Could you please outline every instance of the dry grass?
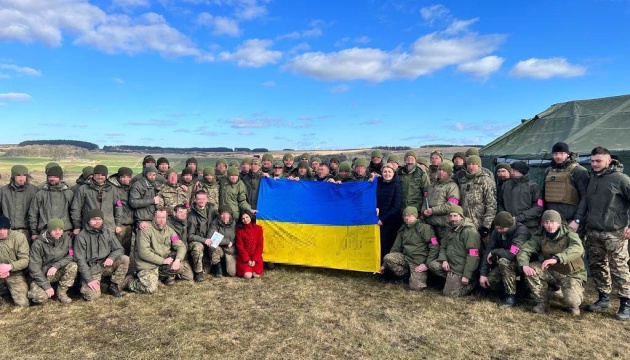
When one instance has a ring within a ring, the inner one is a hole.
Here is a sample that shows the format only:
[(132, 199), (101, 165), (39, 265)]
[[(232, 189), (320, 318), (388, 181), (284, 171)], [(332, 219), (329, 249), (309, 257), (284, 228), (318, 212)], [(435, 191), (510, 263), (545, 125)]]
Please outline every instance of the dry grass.
[[(78, 299), (67, 307), (55, 302), (23, 309), (6, 305), (0, 309), (0, 323), (5, 334), (0, 340), (0, 355), (12, 358), (132, 358), (136, 359), (177, 358), (241, 358), (296, 359), (377, 358), (381, 359), (460, 358), (504, 359), (519, 358), (554, 359), (585, 358), (625, 358), (630, 350), (627, 340), (630, 324), (613, 320), (614, 308), (603, 314), (586, 313), (574, 319), (556, 306), (546, 317), (529, 313), (529, 304), (509, 310), (498, 309), (495, 299), (479, 299), (474, 296), (458, 299), (443, 298), (435, 289), (419, 293), (407, 291), (404, 286), (378, 283), (371, 275), (357, 273), (285, 266), (266, 272), (261, 280), (212, 279), (200, 284), (179, 283), (169, 288), (162, 287), (155, 295), (130, 294), (119, 300), (106, 295), (92, 304)], [(594, 294), (590, 291), (586, 301), (594, 301)]]

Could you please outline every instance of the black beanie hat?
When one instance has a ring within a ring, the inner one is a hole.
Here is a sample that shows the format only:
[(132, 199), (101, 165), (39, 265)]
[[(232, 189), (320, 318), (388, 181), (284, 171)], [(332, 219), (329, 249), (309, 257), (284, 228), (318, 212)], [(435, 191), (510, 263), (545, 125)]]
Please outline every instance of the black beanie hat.
[(527, 175), (529, 171), (529, 167), (525, 162), (521, 161), (516, 161), (510, 165), (512, 169), (513, 169), (517, 171), (523, 175)]
[(118, 177), (126, 175), (131, 177), (133, 175), (133, 171), (131, 168), (125, 167), (120, 167), (118, 170)]
[(196, 158), (192, 157), (186, 160), (186, 165), (190, 164), (191, 163), (195, 163), (193, 164), (198, 165), (198, 162)]
[(0, 215), (0, 229), (10, 229), (11, 227), (10, 219), (3, 215)]
[(512, 216), (509, 212), (505, 211), (500, 211), (496, 216), (494, 220), (494, 224), (497, 226), (511, 228), (514, 224), (514, 220)]
[(559, 143), (554, 144), (552, 148), (552, 153), (559, 152), (569, 153), (569, 147), (566, 143), (562, 142), (557, 142)]
[(102, 210), (98, 209), (93, 209), (88, 212), (88, 219), (96, 218), (97, 217), (103, 219), (104, 219), (104, 214)]
[(155, 159), (152, 155), (148, 155), (143, 158), (143, 166), (147, 164), (147, 163), (151, 163), (155, 164), (156, 163)]
[(187, 167), (183, 169), (181, 174), (183, 175), (181, 176), (186, 175), (193, 175), (193, 170)]
[(61, 167), (59, 166), (53, 166), (49, 168), (46, 173), (47, 176), (54, 176), (59, 178), (60, 180), (63, 179), (63, 171)]
[(106, 176), (108, 175), (108, 168), (104, 165), (97, 165), (94, 167), (93, 174), (98, 174)]
[(165, 157), (161, 157), (159, 158), (158, 158), (156, 163), (158, 166), (163, 163), (169, 164), (170, 166), (169, 160)]

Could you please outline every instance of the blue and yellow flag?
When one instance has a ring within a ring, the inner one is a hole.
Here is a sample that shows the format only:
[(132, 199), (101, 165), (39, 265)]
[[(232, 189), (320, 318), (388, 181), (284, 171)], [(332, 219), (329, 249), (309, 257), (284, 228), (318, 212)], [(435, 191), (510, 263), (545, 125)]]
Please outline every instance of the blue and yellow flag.
[(264, 260), (271, 262), (360, 271), (371, 272), (377, 271), (380, 266), (380, 239), (378, 221), (376, 214), (376, 190), (377, 182), (362, 181), (339, 184), (311, 181), (294, 181), (283, 179), (262, 178), (259, 192), (257, 222), (264, 230)]

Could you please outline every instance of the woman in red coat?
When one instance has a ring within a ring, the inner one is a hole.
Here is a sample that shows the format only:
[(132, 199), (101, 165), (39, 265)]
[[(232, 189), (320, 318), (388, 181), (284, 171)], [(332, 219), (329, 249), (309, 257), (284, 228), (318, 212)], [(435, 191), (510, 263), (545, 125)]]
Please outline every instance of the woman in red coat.
[(244, 210), (241, 215), (240, 219), (241, 225), (236, 230), (236, 239), (235, 243), (237, 250), (236, 275), (247, 279), (260, 277), (263, 271), (263, 260), (262, 256), (264, 239), (262, 227), (252, 222), (254, 217), (250, 211)]

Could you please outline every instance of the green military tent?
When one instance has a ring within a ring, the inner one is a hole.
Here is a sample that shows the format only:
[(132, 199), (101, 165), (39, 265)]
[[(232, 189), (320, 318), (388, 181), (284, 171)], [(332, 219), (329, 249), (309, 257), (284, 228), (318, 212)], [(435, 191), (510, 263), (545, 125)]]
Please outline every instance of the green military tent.
[(500, 162), (512, 162), (516, 160), (524, 160), (530, 164), (530, 178), (537, 181), (542, 182), (542, 175), (552, 156), (551, 149), (556, 142), (562, 141), (568, 144), (571, 152), (577, 153), (580, 157), (580, 162), (588, 167), (590, 151), (597, 146), (602, 146), (609, 149), (615, 158), (626, 165), (624, 172), (628, 173), (630, 169), (630, 95), (619, 96), (587, 100), (579, 100), (556, 104), (529, 120), (523, 120), (521, 124), (496, 139), (481, 149), (480, 153), (484, 166), (494, 171), (495, 165)]

